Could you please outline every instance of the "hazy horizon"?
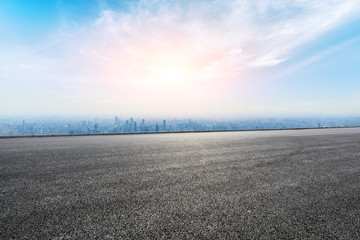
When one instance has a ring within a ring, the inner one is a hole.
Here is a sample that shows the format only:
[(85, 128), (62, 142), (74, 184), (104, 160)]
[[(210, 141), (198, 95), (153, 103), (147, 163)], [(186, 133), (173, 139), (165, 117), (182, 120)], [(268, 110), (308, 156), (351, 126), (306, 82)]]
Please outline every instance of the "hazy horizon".
[(114, 115), (154, 118), (213, 118), (218, 119), (264, 117), (360, 116), (360, 69), (357, 65), (360, 61), (360, 2), (356, 0), (312, 1), (296, 1), (201, 0), (196, 2), (175, 0), (139, 1), (93, 0), (88, 1), (46, 0), (33, 1), (5, 0), (0, 3), (0, 116), (21, 115), (35, 116)]

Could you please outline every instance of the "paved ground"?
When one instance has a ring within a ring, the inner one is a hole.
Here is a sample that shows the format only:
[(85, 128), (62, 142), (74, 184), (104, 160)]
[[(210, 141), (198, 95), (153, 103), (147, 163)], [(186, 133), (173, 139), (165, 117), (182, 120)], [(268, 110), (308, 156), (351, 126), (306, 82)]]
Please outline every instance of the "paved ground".
[(265, 239), (360, 239), (360, 128), (284, 131), (166, 134), (117, 136), (64, 137), (0, 139), (0, 239), (159, 239), (164, 238), (187, 239), (214, 239), (218, 238)]

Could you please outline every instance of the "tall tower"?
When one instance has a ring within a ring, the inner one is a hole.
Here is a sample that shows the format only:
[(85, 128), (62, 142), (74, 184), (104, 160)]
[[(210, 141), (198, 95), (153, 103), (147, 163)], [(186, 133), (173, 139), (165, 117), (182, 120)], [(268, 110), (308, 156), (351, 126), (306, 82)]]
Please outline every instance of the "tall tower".
[(25, 132), (25, 120), (23, 120), (22, 125), (22, 133), (24, 136)]
[(126, 120), (125, 125), (124, 133), (125, 132), (129, 132), (129, 120)]
[(118, 125), (120, 121), (120, 120), (116, 115), (114, 118), (114, 126), (118, 126)]
[(167, 130), (166, 125), (166, 120), (163, 120), (163, 123), (162, 130), (165, 131)]
[(133, 132), (134, 130), (134, 122), (135, 122), (133, 118), (131, 116), (130, 121), (130, 128), (129, 132)]
[(145, 121), (146, 120), (142, 119), (140, 127), (140, 131), (145, 131)]

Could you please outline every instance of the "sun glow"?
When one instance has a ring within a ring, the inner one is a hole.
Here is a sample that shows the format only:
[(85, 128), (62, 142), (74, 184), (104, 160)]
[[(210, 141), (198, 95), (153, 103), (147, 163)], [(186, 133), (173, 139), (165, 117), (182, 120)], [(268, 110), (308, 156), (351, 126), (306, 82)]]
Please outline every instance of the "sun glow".
[(181, 76), (182, 78), (185, 74), (185, 71), (182, 69), (178, 67), (170, 66), (162, 66), (164, 67), (159, 67), (154, 69), (153, 73), (155, 78), (157, 78), (166, 81), (172, 82), (181, 80)]
[[(139, 98), (144, 96), (150, 92), (157, 96), (174, 97), (179, 97), (189, 94), (190, 91), (197, 92), (198, 97), (200, 90), (203, 94), (215, 92), (227, 84), (222, 83), (234, 78), (228, 77), (228, 73), (232, 73), (231, 68), (231, 62), (224, 52), (213, 46), (213, 44), (205, 41), (199, 44), (195, 38), (186, 35), (175, 38), (166, 33), (161, 33), (155, 40), (150, 35), (140, 41), (131, 42), (128, 48), (114, 51), (114, 61), (107, 70), (107, 80), (113, 86), (112, 90), (117, 93), (119, 91), (137, 93), (139, 94)], [(160, 39), (162, 44), (157, 44)]]
[(191, 73), (183, 66), (175, 65), (158, 65), (160, 66), (155, 66), (150, 68), (148, 72), (147, 80), (148, 80), (157, 85), (168, 86), (176, 86), (184, 84), (188, 82), (191, 77)]
[(195, 83), (196, 82), (194, 77), (197, 71), (189, 67), (185, 64), (175, 63), (157, 63), (151, 64), (145, 64), (141, 70), (136, 78), (139, 84), (143, 86), (154, 87), (179, 88), (181, 88)]

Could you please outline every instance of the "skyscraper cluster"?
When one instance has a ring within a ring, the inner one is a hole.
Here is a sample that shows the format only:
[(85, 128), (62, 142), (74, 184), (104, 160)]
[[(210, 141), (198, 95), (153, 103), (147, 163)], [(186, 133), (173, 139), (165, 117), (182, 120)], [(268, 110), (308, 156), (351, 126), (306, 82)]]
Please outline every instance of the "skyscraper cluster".
[(133, 117), (122, 119), (115, 115), (113, 118), (92, 118), (88, 119), (70, 118), (60, 118), (56, 117), (50, 118), (21, 118), (17, 117), (4, 119), (0, 119), (0, 135), (24, 135), (47, 134), (81, 134), (104, 133), (162, 132), (185, 131), (201, 131), (224, 130), (240, 130), (263, 129), (307, 128), (337, 127), (360, 126), (360, 117), (336, 118), (259, 118), (231, 120), (222, 120), (222, 121), (210, 119), (154, 119), (134, 118)]

